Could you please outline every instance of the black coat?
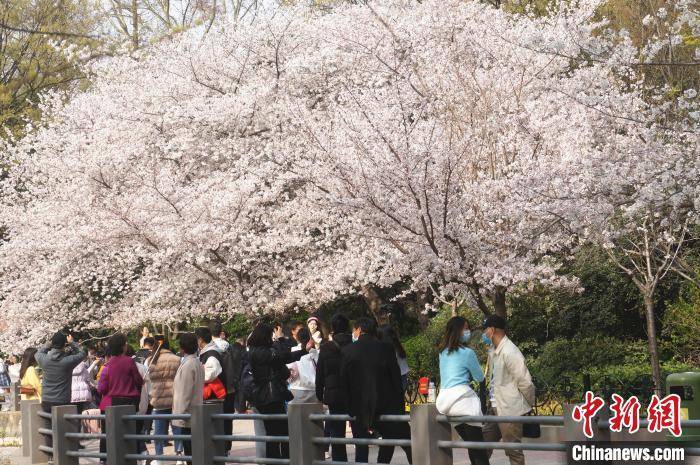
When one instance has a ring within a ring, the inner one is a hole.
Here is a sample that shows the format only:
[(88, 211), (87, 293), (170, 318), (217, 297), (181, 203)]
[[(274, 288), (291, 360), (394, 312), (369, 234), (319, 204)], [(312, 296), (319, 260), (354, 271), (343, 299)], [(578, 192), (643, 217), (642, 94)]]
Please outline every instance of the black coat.
[(356, 417), (356, 422), (365, 427), (371, 427), (375, 425), (378, 416), (384, 414), (405, 414), (405, 407), (400, 372), (394, 349), (391, 344), (381, 342), (372, 336), (361, 335), (357, 342), (347, 345), (342, 349), (341, 378), (345, 390), (350, 415)]
[(325, 404), (333, 407), (337, 411), (347, 411), (346, 395), (340, 377), (342, 354), (342, 348), (352, 343), (352, 337), (348, 334), (341, 333), (333, 335), (333, 340), (324, 342), (320, 348), (315, 381), (316, 383), (316, 395), (319, 400)]
[(299, 360), (307, 352), (303, 351), (290, 352), (273, 346), (263, 347), (251, 347), (248, 353), (254, 381), (254, 390), (251, 401), (256, 406), (266, 405), (275, 402), (283, 402), (292, 400), (293, 396), (286, 386), (290, 373), (286, 365)]

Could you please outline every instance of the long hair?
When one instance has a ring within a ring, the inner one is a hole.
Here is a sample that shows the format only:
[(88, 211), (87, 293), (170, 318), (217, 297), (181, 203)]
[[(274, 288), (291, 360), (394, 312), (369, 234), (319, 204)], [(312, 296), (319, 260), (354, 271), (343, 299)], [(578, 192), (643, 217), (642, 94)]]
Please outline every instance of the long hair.
[(443, 339), (439, 347), (440, 352), (447, 350), (451, 353), (467, 345), (461, 341), (461, 338), (466, 325), (468, 329), (468, 321), (462, 317), (456, 316), (448, 320)]
[(391, 325), (382, 325), (379, 329), (379, 333), (382, 341), (392, 344), (397, 354), (400, 358), (405, 359), (407, 355), (405, 350), (399, 338), (398, 331), (394, 329)]
[(20, 368), (20, 380), (23, 378), (27, 370), (31, 366), (36, 366), (37, 364), (35, 357), (36, 352), (37, 354), (37, 348), (31, 347), (25, 350), (22, 356), (22, 360)]
[(268, 324), (263, 322), (258, 324), (253, 330), (251, 334), (248, 339), (247, 344), (250, 347), (268, 347), (272, 345), (272, 338), (273, 330), (272, 326)]

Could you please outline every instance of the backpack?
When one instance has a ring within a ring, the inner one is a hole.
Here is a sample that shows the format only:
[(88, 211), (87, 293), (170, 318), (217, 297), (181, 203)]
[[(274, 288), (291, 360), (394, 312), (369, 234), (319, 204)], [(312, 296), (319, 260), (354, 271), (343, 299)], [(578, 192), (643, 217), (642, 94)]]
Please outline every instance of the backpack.
[(239, 390), (240, 382), (240, 377), (242, 361), (242, 350), (235, 346), (230, 344), (225, 352), (222, 353), (220, 361), (224, 375), (226, 392), (229, 394), (234, 394)]
[(239, 391), (241, 395), (241, 402), (252, 402), (254, 397), (255, 389), (255, 384), (253, 376), (252, 367), (250, 363), (250, 356), (246, 353), (243, 362), (243, 366), (240, 377)]

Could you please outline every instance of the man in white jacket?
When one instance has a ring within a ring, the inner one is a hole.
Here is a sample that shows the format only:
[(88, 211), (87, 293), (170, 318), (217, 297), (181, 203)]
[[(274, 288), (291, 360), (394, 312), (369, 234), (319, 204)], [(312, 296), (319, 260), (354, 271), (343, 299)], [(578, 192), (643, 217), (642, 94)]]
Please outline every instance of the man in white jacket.
[[(517, 347), (505, 334), (506, 322), (502, 317), (494, 314), (486, 317), (482, 325), (484, 342), (491, 345), (489, 352), (487, 377), (490, 381), (489, 386), (490, 400), (487, 415), (510, 416), (519, 416), (530, 412), (535, 402), (535, 387), (528, 369), (525, 363), (525, 358)], [(483, 428), (484, 440), (488, 442), (495, 442), (500, 440), (519, 443), (522, 439), (522, 423), (486, 423)], [(511, 465), (525, 465), (523, 450), (505, 450)]]

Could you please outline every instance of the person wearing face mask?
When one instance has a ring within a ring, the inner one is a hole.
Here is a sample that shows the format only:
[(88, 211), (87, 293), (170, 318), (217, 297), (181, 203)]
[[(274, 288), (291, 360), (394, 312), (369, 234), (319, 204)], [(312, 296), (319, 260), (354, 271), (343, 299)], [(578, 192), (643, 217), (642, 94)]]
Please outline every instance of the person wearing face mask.
[[(506, 321), (501, 317), (494, 314), (486, 317), (482, 325), (483, 335), (483, 342), (490, 346), (487, 372), (490, 377), (490, 400), (487, 415), (510, 416), (517, 416), (524, 415), (531, 411), (535, 401), (535, 387), (521, 351), (517, 347), (506, 335)], [(486, 423), (483, 429), (484, 439), (488, 442), (495, 442), (499, 441), (520, 443), (522, 439), (522, 423)], [(511, 465), (525, 465), (523, 450), (505, 450)], [(489, 457), (493, 451), (488, 451)]]
[[(436, 401), (436, 407), (440, 413), (450, 416), (482, 416), (481, 401), (470, 385), (471, 380), (480, 383), (484, 381), (484, 375), (475, 352), (467, 346), (472, 335), (467, 320), (457, 316), (450, 319), (447, 323), (443, 339), (439, 349), (440, 387), (440, 391)], [(463, 423), (455, 426), (455, 429), (464, 441), (484, 441), (481, 423)], [(472, 465), (489, 465), (489, 459), (487, 451), (482, 449), (468, 449), (469, 457)]]

